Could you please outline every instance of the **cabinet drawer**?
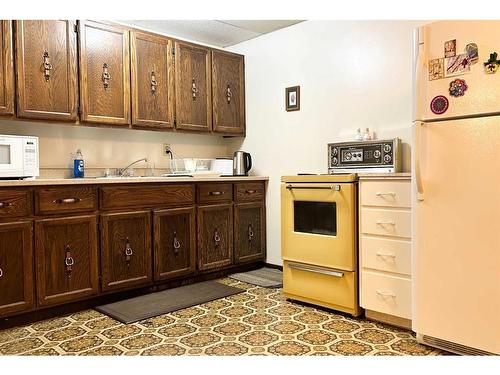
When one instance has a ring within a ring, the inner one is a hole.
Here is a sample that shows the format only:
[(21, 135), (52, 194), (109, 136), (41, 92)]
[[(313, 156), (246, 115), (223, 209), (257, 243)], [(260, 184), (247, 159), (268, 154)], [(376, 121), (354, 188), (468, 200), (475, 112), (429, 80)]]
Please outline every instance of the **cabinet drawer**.
[(357, 276), (355, 272), (341, 271), (331, 270), (326, 268), (291, 262), (284, 262), (283, 273), (283, 291), (288, 298), (294, 298), (311, 303), (327, 307), (350, 312), (357, 309), (356, 299), (357, 301)]
[(236, 183), (235, 186), (235, 200), (238, 202), (252, 201), (256, 201), (263, 200), (265, 196), (265, 187), (264, 183)]
[(32, 213), (32, 199), (30, 190), (0, 190), (0, 217), (5, 218), (25, 216), (30, 216)]
[(361, 230), (363, 234), (385, 235), (390, 236), (410, 238), (411, 236), (411, 213), (407, 211), (363, 208), (361, 211)]
[(194, 185), (187, 184), (181, 185), (177, 184), (173, 185), (157, 185), (125, 186), (101, 187), (101, 196), (100, 203), (101, 209), (115, 209), (164, 205), (177, 205), (190, 204), (194, 203)]
[(411, 275), (411, 245), (410, 241), (403, 240), (385, 239), (362, 236), (361, 239), (361, 266), (364, 268), (369, 268), (384, 271), (408, 275)]
[(411, 208), (411, 185), (409, 180), (392, 180), (390, 181), (362, 181), (360, 189), (360, 201), (361, 205), (393, 207)]
[(232, 201), (232, 184), (216, 183), (210, 184), (204, 183), (202, 184), (198, 184), (197, 191), (197, 197), (198, 203), (212, 203), (227, 202)]
[(35, 190), (35, 202), (36, 214), (52, 214), (70, 212), (92, 211), (97, 209), (97, 189), (93, 187), (84, 186), (86, 187), (73, 187), (43, 188)]
[(408, 279), (392, 276), (383, 275), (366, 271), (362, 271), (361, 280), (361, 305), (363, 308), (409, 319), (411, 319), (411, 281)]

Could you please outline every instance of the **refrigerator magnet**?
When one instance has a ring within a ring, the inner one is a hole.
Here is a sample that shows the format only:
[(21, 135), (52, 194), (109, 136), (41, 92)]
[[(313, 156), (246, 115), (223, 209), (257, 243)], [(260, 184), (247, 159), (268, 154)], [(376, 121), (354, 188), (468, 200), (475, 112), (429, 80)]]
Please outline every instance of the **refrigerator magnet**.
[(497, 52), (492, 52), (494, 53), (491, 53), (488, 61), (484, 62), (484, 66), (485, 70), (486, 73), (491, 74), (495, 73), (498, 69), (500, 62), (497, 58), (498, 56)]
[(437, 59), (433, 59), (429, 60), (428, 64), (429, 80), (430, 81), (444, 78), (444, 60), (443, 58), (439, 58)]
[(445, 74), (447, 77), (465, 74), (470, 72), (470, 67), (471, 65), (469, 60), (467, 54), (461, 54), (449, 58), (445, 58), (445, 67), (446, 69)]
[(464, 95), (468, 87), (464, 79), (454, 79), (454, 80), (450, 82), (449, 91), (450, 95), (454, 97), (459, 97)]
[(456, 56), (456, 39), (452, 40), (450, 40), (445, 42), (444, 45), (444, 56), (447, 57), (452, 57)]
[(445, 113), (448, 108), (449, 104), (448, 100), (445, 96), (439, 95), (432, 99), (430, 106), (431, 111), (435, 114), (439, 115)]
[(470, 62), (470, 64), (474, 64), (477, 63), (478, 59), (478, 47), (476, 43), (470, 43), (466, 45), (465, 50), (465, 51)]

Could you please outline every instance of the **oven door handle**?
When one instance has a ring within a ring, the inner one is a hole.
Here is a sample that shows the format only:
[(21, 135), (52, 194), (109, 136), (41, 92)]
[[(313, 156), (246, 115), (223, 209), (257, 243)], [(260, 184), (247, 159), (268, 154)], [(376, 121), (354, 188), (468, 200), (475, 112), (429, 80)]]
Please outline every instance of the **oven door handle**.
[(300, 185), (292, 184), (286, 184), (286, 188), (289, 190), (296, 189), (318, 189), (329, 190), (340, 191), (342, 187), (338, 184), (333, 185), (327, 184), (329, 185), (319, 184), (304, 184)]
[(294, 263), (289, 263), (289, 267), (292, 269), (316, 273), (341, 278), (344, 276), (344, 272), (339, 271), (335, 270), (329, 270), (322, 268)]

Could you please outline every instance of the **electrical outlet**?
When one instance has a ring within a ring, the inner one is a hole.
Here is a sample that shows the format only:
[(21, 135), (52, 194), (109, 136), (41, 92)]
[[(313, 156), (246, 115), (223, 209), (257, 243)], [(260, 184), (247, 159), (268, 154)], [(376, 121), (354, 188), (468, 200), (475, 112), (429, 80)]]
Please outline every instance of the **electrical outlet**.
[(163, 146), (163, 156), (171, 157), (173, 154), (172, 155), (172, 150), (169, 144), (164, 143)]

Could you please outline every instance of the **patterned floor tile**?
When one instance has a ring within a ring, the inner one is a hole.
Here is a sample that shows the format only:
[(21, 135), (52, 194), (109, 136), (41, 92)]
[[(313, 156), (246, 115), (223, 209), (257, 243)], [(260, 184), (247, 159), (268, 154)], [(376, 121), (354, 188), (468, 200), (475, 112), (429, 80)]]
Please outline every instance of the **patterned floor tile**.
[(415, 336), (412, 332), (399, 328), (362, 319), (357, 319), (330, 311), (287, 301), (279, 289), (257, 287), (225, 277), (218, 282), (244, 289), (242, 293), (127, 325), (121, 323), (94, 310), (87, 310), (66, 316), (39, 322), (30, 325), (0, 331), (0, 355), (95, 355), (108, 356), (131, 355), (155, 356), (202, 355), (258, 355), (375, 355), (379, 356), (418, 355), (438, 355), (447, 353), (417, 343)]

